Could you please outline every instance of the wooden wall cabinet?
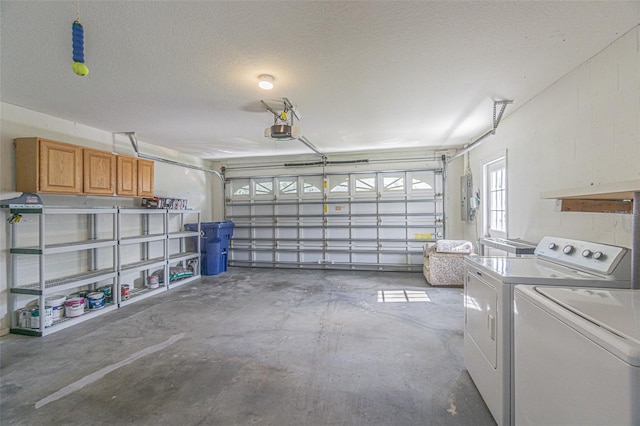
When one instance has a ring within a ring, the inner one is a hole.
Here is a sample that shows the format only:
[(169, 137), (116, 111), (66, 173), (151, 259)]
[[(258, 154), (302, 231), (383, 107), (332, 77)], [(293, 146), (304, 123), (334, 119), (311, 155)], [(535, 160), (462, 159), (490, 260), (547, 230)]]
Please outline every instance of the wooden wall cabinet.
[(117, 195), (122, 196), (127, 196), (136, 197), (138, 194), (138, 160), (133, 157), (118, 155), (117, 158)]
[(110, 196), (116, 194), (116, 156), (110, 152), (92, 149), (84, 148), (83, 153), (84, 170), (83, 189), (84, 194), (95, 195), (106, 195)]
[(138, 191), (137, 195), (140, 197), (154, 197), (154, 162), (150, 160), (142, 159), (138, 159), (138, 179), (137, 183)]
[(154, 162), (149, 160), (135, 158), (126, 156), (118, 155), (117, 162), (117, 195), (123, 196), (142, 197), (154, 197)]
[(16, 190), (23, 192), (42, 193), (79, 194), (83, 193), (83, 160), (82, 147), (40, 138), (17, 138), (14, 142), (16, 150)]
[(14, 143), (16, 154), (16, 190), (22, 192), (63, 194), (142, 197), (154, 197), (154, 161), (115, 154), (110, 152), (34, 137), (30, 138), (15, 138)]

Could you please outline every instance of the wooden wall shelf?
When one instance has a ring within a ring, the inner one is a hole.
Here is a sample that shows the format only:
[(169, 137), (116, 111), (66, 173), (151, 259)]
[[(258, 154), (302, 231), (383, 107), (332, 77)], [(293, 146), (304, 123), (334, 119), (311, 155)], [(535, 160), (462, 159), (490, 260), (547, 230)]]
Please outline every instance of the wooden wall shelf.
[(631, 273), (632, 277), (631, 288), (640, 290), (640, 178), (616, 183), (604, 184), (563, 190), (559, 190), (541, 193), (541, 199), (557, 199), (562, 201), (561, 211), (599, 212), (604, 213), (630, 213), (632, 217), (632, 230)]
[(631, 214), (633, 210), (634, 193), (640, 192), (640, 179), (608, 184), (594, 185), (583, 187), (545, 192), (541, 193), (541, 198), (546, 199), (557, 199), (562, 201), (561, 211), (588, 212), (613, 213), (624, 213)]
[(634, 180), (605, 184), (593, 185), (568, 189), (555, 190), (541, 193), (541, 198), (548, 199), (589, 199), (593, 200), (597, 199), (614, 200), (632, 200), (634, 192), (640, 192), (640, 178)]
[(633, 202), (629, 200), (602, 200), (580, 199), (561, 199), (561, 211), (604, 213), (614, 213), (631, 214), (633, 209)]

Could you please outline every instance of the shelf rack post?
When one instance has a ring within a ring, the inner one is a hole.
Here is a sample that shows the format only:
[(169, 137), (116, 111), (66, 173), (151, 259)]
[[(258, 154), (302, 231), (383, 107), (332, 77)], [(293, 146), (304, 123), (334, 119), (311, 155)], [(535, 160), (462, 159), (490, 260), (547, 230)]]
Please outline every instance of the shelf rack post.
[(633, 289), (640, 290), (640, 191), (635, 191), (633, 195), (632, 230), (632, 243), (631, 276), (631, 288)]
[[(10, 327), (15, 327), (18, 325), (16, 321), (15, 314), (17, 302), (17, 294), (9, 294), (8, 296), (9, 303), (8, 307), (11, 318), (10, 323)], [(15, 259), (16, 254), (10, 253), (9, 256), (11, 256), (11, 264), (9, 281), (11, 284), (11, 288), (17, 287), (17, 263)], [(10, 237), (10, 247), (17, 247), (17, 237), (16, 233), (14, 229), (15, 224), (11, 224), (7, 223), (8, 230)]]
[[(141, 221), (142, 235), (150, 235), (149, 215), (141, 214), (140, 217)], [(149, 258), (149, 245), (150, 244), (146, 243), (141, 245), (140, 249), (141, 251), (141, 259), (148, 260)], [(149, 277), (149, 270), (144, 269), (143, 271), (143, 285), (147, 285)], [(162, 231), (166, 234), (166, 230)]]
[(170, 221), (170, 210), (165, 207), (163, 215), (163, 230), (165, 237), (163, 240), (164, 266), (163, 264), (164, 276), (162, 285), (166, 288), (164, 289), (167, 290), (170, 288), (170, 250), (169, 251), (170, 239), (169, 237), (170, 229), (169, 225)]
[(39, 253), (38, 257), (39, 261), (39, 286), (40, 290), (39, 301), (39, 332), (44, 334), (46, 314), (45, 310), (45, 258), (44, 253), (46, 245), (45, 238), (45, 217), (42, 211), (38, 216), (39, 218)]
[(118, 208), (113, 220), (113, 230), (114, 236), (118, 244), (114, 246), (114, 262), (116, 269), (117, 273), (116, 278), (116, 284), (113, 288), (112, 301), (116, 306), (120, 307), (121, 301), (121, 280), (122, 274), (121, 269), (122, 269), (120, 253), (121, 238), (122, 238), (120, 227), (121, 225), (120, 208)]
[[(97, 239), (97, 235), (96, 222), (97, 219), (95, 214), (87, 214), (88, 225), (88, 229), (89, 233), (88, 238), (89, 240), (93, 240)], [(97, 262), (96, 261), (97, 251), (96, 247), (88, 251), (88, 270), (95, 270)], [(92, 290), (93, 290), (95, 286), (92, 286)]]

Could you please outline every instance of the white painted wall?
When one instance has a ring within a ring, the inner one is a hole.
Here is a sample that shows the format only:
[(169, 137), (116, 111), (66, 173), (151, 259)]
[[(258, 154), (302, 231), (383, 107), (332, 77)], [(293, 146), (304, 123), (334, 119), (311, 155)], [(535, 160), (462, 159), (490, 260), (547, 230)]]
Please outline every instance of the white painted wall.
[[(134, 152), (128, 139), (123, 136), (115, 136), (110, 132), (90, 127), (1, 102), (0, 107), (0, 192), (15, 191), (15, 153), (12, 139), (19, 137), (42, 137), (83, 146), (134, 156)], [(187, 198), (189, 208), (201, 209), (203, 221), (222, 220), (220, 216), (215, 218), (213, 210), (215, 203), (214, 193), (222, 194), (222, 185), (219, 179), (210, 173), (155, 161), (155, 194), (161, 196)], [(10, 265), (8, 253), (9, 249), (7, 215), (6, 210), (0, 209), (0, 220), (7, 231), (0, 233), (0, 335), (6, 333), (10, 324), (7, 309), (8, 292), (7, 287), (7, 269)], [(140, 206), (140, 198), (81, 196), (42, 195), (45, 205), (132, 206)], [(140, 151), (146, 154), (207, 168), (211, 167), (210, 163), (167, 149), (159, 148), (140, 142)]]
[[(558, 212), (555, 201), (540, 199), (540, 192), (638, 179), (640, 172), (640, 26), (637, 26), (585, 63), (565, 76), (505, 118), (494, 135), (470, 152), (470, 163), (474, 179), (474, 187), (481, 186), (482, 160), (502, 150), (507, 150), (508, 185), (508, 236), (537, 242), (545, 235), (556, 235), (631, 247), (631, 216), (621, 214)], [(471, 238), (475, 233), (473, 224), (465, 224), (465, 238)], [(450, 184), (455, 184), (455, 179), (449, 179)], [(463, 158), (455, 161), (462, 164)]]

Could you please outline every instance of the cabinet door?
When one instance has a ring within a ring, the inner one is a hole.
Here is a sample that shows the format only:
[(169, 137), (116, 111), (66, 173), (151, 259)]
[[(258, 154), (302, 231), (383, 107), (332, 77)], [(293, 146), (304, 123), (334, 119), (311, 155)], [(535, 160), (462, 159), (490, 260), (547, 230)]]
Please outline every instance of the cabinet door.
[(115, 185), (116, 165), (115, 156), (109, 152), (85, 148), (83, 151), (84, 167), (84, 193), (96, 195), (115, 195)]
[(129, 196), (134, 197), (138, 195), (138, 161), (136, 158), (119, 155), (117, 157), (117, 194), (121, 196)]
[(15, 159), (16, 165), (15, 170), (16, 190), (21, 192), (40, 193), (39, 182), (39, 140), (36, 138), (17, 138), (14, 140), (15, 152)]
[(145, 197), (154, 197), (154, 162), (149, 160), (142, 159), (138, 159), (138, 196)]
[(41, 192), (73, 194), (79, 194), (83, 193), (82, 174), (83, 166), (82, 148), (77, 146), (48, 140), (40, 139), (39, 144), (40, 169), (39, 190)]

